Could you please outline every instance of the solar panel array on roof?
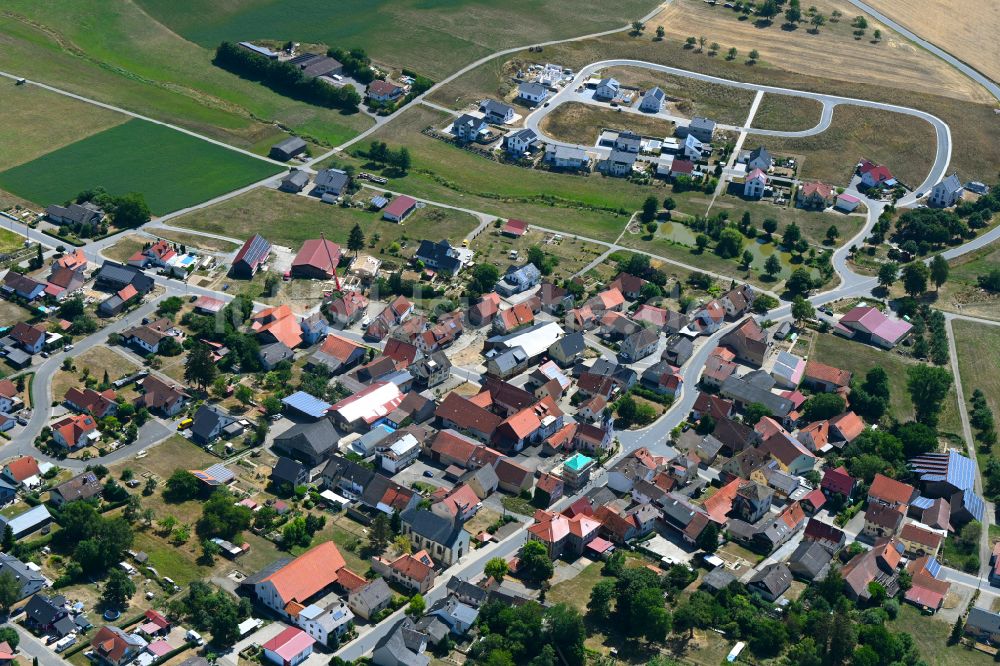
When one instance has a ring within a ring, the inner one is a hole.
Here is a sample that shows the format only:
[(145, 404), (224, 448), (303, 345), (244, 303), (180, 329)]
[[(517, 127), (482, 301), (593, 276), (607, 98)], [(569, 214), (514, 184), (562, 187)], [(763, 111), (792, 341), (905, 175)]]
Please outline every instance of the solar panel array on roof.
[(925, 567), (928, 572), (932, 577), (937, 578), (938, 574), (940, 571), (942, 564), (933, 557), (929, 557), (925, 565)]
[(974, 487), (975, 469), (972, 460), (962, 455), (954, 449), (950, 449), (947, 453), (928, 453), (910, 460), (910, 466), (913, 471), (920, 476), (922, 483), (928, 483), (945, 481), (960, 490), (968, 490)]
[(298, 391), (282, 399), (282, 402), (289, 407), (317, 419), (323, 417), (332, 406), (328, 403), (310, 394), (303, 391)]
[(256, 234), (246, 241), (234, 259), (234, 263), (243, 262), (251, 266), (255, 266), (260, 263), (266, 255), (270, 252), (271, 244), (259, 234)]
[(934, 502), (933, 499), (921, 496), (919, 496), (910, 503), (915, 508), (922, 510), (930, 509)]

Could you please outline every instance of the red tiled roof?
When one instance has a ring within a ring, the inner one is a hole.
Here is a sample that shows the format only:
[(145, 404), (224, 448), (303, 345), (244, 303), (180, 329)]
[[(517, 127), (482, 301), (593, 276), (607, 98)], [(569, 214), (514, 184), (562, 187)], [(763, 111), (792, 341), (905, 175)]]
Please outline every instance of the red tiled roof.
[(835, 493), (839, 493), (845, 495), (850, 495), (853, 490), (854, 484), (854, 480), (848, 473), (844, 465), (834, 469), (829, 469), (825, 472), (821, 483), (821, 487)]
[(912, 523), (908, 523), (902, 529), (900, 533), (900, 538), (904, 540), (909, 541), (934, 549), (938, 548), (941, 544), (942, 538), (940, 534), (922, 528)]
[(857, 414), (852, 411), (848, 411), (830, 419), (830, 425), (837, 428), (848, 442), (852, 441), (860, 435), (864, 431), (865, 425), (861, 418)]
[(345, 561), (334, 542), (324, 542), (312, 548), (265, 578), (261, 582), (271, 582), (283, 600), (304, 602), (329, 585), (338, 580), (338, 571), (345, 566)]
[(309, 239), (303, 243), (302, 247), (293, 260), (292, 268), (308, 266), (332, 275), (341, 255), (341, 250), (339, 245), (328, 240), (318, 239)]
[(890, 504), (908, 504), (914, 493), (914, 489), (912, 486), (890, 478), (878, 473), (875, 476), (869, 490), (869, 496)]
[(5, 464), (10, 477), (19, 482), (30, 477), (39, 475), (40, 471), (37, 460), (31, 456), (22, 456)]
[(851, 378), (851, 372), (813, 361), (809, 361), (806, 365), (804, 376), (807, 380), (812, 379), (829, 383), (838, 386), (848, 386)]

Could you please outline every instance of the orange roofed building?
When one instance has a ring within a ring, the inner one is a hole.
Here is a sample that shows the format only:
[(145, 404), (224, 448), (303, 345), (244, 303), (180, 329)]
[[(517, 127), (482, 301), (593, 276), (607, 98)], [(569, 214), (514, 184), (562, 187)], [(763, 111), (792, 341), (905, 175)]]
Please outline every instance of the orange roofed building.
[(357, 578), (345, 568), (345, 561), (334, 542), (326, 542), (310, 549), (295, 559), (280, 559), (243, 581), (243, 585), (253, 590), (253, 594), (260, 603), (286, 617), (294, 617), (304, 607), (327, 592), (335, 584), (340, 584), (342, 575), (349, 584)]
[(554, 559), (563, 555), (580, 556), (588, 544), (598, 536), (601, 526), (601, 522), (589, 515), (582, 513), (577, 514), (572, 517), (538, 509), (534, 515), (535, 523), (528, 528), (528, 539), (541, 542), (547, 547), (550, 558)]

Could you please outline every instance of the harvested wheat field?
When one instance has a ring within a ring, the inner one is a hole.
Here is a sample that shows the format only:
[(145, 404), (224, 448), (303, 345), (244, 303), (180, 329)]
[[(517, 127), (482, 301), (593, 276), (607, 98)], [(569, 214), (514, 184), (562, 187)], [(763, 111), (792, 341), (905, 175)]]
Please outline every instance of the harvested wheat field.
[[(808, 18), (791, 31), (782, 25), (785, 21), (780, 15), (769, 25), (761, 27), (753, 16), (739, 21), (740, 14), (719, 4), (713, 6), (698, 0), (675, 0), (668, 8), (656, 16), (645, 29), (650, 33), (660, 24), (666, 29), (666, 41), (683, 41), (692, 36), (706, 38), (706, 58), (722, 59), (730, 47), (737, 47), (742, 62), (753, 49), (759, 52), (761, 62), (774, 67), (850, 82), (880, 85), (986, 103), (992, 99), (987, 91), (944, 62), (870, 19), (864, 36), (856, 40), (851, 22), (860, 12), (844, 0), (820, 0), (814, 6), (829, 19), (817, 34), (811, 34)], [(708, 48), (714, 41), (720, 45), (720, 52), (714, 56), (708, 55)], [(843, 14), (836, 22), (829, 21), (835, 9)], [(908, 0), (912, 4), (931, 4), (936, 0)], [(881, 41), (873, 43), (874, 29), (881, 30)], [(845, 87), (843, 95), (852, 96), (851, 88)], [(895, 4), (898, 0), (884, 0), (888, 4)]]
[(1000, 4), (994, 0), (868, 0), (869, 5), (919, 36), (967, 63), (994, 81), (1000, 80), (1000, 42), (995, 38), (1000, 29)]

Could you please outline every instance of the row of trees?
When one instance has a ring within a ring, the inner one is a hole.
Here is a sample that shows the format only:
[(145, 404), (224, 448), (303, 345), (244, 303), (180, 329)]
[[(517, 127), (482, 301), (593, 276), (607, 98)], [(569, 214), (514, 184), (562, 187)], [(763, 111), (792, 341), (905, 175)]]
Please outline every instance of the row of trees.
[(386, 143), (381, 141), (372, 141), (364, 156), (373, 161), (382, 164), (392, 167), (405, 174), (412, 167), (412, 158), (408, 148), (404, 146), (396, 150), (390, 149)]
[(347, 85), (338, 87), (327, 83), (317, 78), (307, 76), (296, 66), (287, 62), (272, 60), (228, 41), (220, 43), (212, 63), (244, 78), (259, 82), (278, 93), (302, 101), (319, 106), (337, 109), (347, 112), (356, 112), (362, 98), (354, 87)]
[(148, 222), (151, 218), (151, 212), (142, 193), (135, 192), (119, 195), (110, 195), (102, 186), (80, 192), (75, 199), (76, 203), (81, 204), (89, 202), (95, 204), (108, 214), (114, 226), (120, 229), (127, 228), (136, 228)]

